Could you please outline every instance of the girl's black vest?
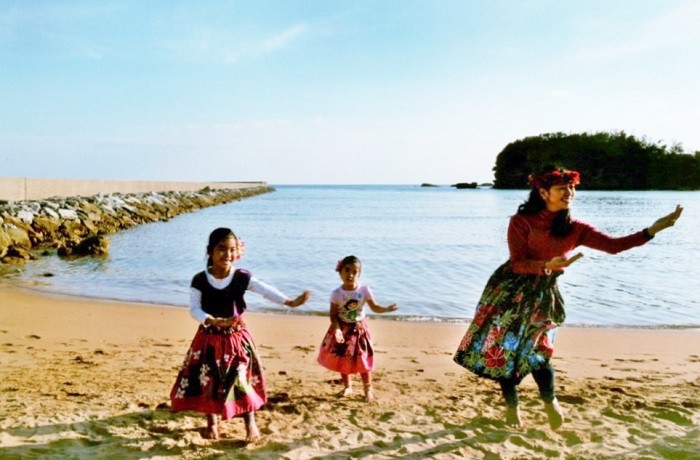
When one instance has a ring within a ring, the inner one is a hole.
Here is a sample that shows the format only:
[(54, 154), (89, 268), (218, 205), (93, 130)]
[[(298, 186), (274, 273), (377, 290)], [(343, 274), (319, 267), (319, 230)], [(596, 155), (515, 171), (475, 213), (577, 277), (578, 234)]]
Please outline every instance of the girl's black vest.
[(250, 281), (251, 275), (247, 270), (239, 269), (234, 272), (231, 283), (223, 289), (217, 289), (210, 285), (204, 271), (199, 273), (194, 276), (191, 283), (191, 287), (200, 291), (202, 295), (201, 304), (203, 311), (212, 316), (217, 318), (238, 317), (245, 311), (247, 307), (244, 299), (244, 295)]

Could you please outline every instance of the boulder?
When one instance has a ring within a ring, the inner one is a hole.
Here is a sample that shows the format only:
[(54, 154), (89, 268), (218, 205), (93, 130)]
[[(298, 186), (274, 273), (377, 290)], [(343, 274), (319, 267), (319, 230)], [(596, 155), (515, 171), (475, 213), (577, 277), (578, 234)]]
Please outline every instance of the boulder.
[(8, 250), (13, 243), (12, 240), (1, 224), (0, 227), (0, 258), (6, 255)]
[(28, 210), (24, 209), (21, 209), (15, 216), (27, 224), (31, 224), (34, 219), (34, 213)]
[(78, 216), (76, 211), (72, 209), (61, 208), (58, 211), (59, 216), (63, 219), (70, 220), (77, 220)]
[(4, 229), (7, 234), (12, 242), (12, 246), (20, 248), (30, 249), (32, 246), (27, 230), (22, 229), (17, 227), (12, 224), (5, 224)]

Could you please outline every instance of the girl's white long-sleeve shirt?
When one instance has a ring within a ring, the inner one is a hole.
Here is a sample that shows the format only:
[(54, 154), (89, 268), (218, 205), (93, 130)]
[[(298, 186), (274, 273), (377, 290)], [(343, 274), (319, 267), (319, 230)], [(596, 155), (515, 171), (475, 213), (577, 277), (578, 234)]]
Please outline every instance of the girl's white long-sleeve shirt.
[[(278, 305), (284, 305), (285, 301), (290, 300), (288, 297), (276, 288), (259, 280), (251, 275), (247, 290), (253, 292)], [(202, 293), (197, 289), (191, 286), (190, 291), (190, 305), (189, 310), (191, 317), (200, 323), (204, 325), (207, 318), (214, 318), (203, 310), (201, 305)], [(231, 283), (235, 270), (231, 270), (229, 274), (225, 278), (219, 279), (215, 278), (207, 271), (205, 272), (208, 283), (213, 287), (220, 290), (225, 288)]]

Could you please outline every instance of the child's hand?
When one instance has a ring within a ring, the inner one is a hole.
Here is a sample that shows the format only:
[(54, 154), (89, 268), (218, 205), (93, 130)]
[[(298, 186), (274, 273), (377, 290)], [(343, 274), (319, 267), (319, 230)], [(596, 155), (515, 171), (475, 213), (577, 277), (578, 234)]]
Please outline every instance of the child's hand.
[(344, 339), (343, 335), (342, 330), (338, 328), (339, 329), (335, 329), (335, 338), (338, 343), (344, 343)]
[(306, 290), (296, 298), (293, 300), (289, 300), (285, 301), (285, 305), (290, 307), (293, 308), (297, 307), (303, 304), (309, 300), (311, 294), (309, 290)]
[(231, 326), (232, 322), (230, 318), (220, 318), (216, 317), (218, 318), (211, 318), (208, 323), (210, 325), (217, 327), (226, 327)]
[(397, 304), (393, 304), (385, 308), (387, 312), (392, 312), (398, 310), (398, 308)]

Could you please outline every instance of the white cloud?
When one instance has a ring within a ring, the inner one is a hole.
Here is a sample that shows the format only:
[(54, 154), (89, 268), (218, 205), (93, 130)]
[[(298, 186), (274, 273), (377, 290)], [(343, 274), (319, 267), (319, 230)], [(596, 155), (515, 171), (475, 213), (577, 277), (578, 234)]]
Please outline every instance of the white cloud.
[(257, 39), (243, 36), (237, 31), (227, 31), (211, 29), (199, 29), (190, 32), (188, 37), (184, 39), (177, 39), (167, 42), (164, 46), (187, 60), (197, 60), (201, 59), (218, 60), (228, 64), (234, 64), (243, 60), (256, 58), (282, 50), (308, 32), (308, 27), (304, 24), (297, 24), (267, 38)]
[(286, 30), (279, 34), (264, 40), (259, 47), (259, 51), (263, 53), (270, 53), (285, 48), (295, 40), (307, 31), (307, 26), (304, 24), (298, 24)]

